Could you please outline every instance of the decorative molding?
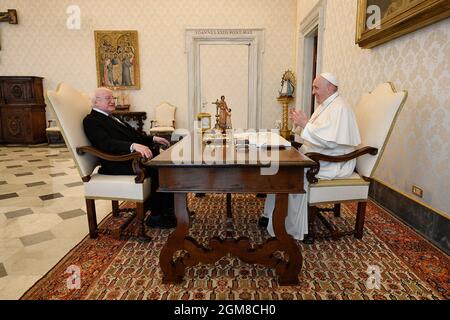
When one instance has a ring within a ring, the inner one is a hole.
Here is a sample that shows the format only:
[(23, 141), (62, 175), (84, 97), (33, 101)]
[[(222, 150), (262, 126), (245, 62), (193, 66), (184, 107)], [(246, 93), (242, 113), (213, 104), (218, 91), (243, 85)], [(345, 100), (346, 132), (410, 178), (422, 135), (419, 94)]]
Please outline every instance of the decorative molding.
[[(317, 28), (318, 36), (317, 65), (316, 72), (318, 74), (322, 71), (323, 51), (323, 44), (325, 27), (326, 23), (325, 19), (326, 7), (326, 0), (320, 0), (310, 11), (300, 24), (299, 31), (298, 48), (303, 48), (298, 50), (297, 86), (296, 105), (298, 106), (302, 106), (303, 109), (311, 105), (311, 85), (313, 80), (312, 77), (311, 72), (305, 72), (311, 65), (313, 59), (312, 58), (310, 50), (313, 43), (313, 38), (311, 36)], [(303, 110), (309, 115), (311, 110)]]
[(201, 110), (200, 49), (201, 45), (215, 44), (216, 45), (232, 45), (241, 44), (249, 46), (248, 109), (248, 113), (247, 124), (248, 128), (260, 129), (262, 121), (262, 76), (263, 64), (262, 57), (265, 47), (265, 42), (264, 29), (260, 28), (187, 28), (185, 31), (185, 50), (188, 60), (188, 117), (189, 127), (192, 131), (196, 116)]

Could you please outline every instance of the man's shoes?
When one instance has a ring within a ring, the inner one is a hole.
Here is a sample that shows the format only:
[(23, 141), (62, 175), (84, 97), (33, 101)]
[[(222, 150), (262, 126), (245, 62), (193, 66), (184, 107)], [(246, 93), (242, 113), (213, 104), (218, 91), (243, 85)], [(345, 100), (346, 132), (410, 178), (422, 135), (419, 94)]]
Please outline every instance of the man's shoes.
[(269, 218), (262, 216), (258, 219), (258, 226), (262, 228), (267, 228), (269, 222)]
[(175, 228), (177, 223), (176, 224), (176, 219), (174, 216), (160, 215), (150, 215), (149, 217), (148, 215), (146, 222), (145, 222), (148, 227), (155, 228), (166, 229)]

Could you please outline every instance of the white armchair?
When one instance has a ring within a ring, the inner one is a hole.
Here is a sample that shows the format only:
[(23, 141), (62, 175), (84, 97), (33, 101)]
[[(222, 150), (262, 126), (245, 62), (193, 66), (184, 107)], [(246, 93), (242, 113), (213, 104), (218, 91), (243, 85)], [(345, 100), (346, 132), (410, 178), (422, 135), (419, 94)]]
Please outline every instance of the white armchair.
[[(370, 181), (381, 158), (395, 124), (397, 118), (407, 98), (407, 91), (396, 92), (392, 83), (383, 83), (370, 93), (363, 95), (356, 108), (355, 113), (361, 137), (361, 146), (365, 146), (349, 154), (340, 156), (330, 156), (317, 153), (311, 153), (305, 154), (317, 162), (322, 161), (341, 162), (357, 158), (356, 171), (351, 177), (329, 180), (320, 180), (315, 177), (320, 167), (318, 166), (310, 170), (307, 174), (310, 183), (308, 196), (309, 232), (304, 242), (313, 243), (316, 238), (331, 238), (336, 239), (342, 236), (353, 234), (356, 238), (361, 239), (363, 234), (366, 204), (368, 197)], [(339, 231), (320, 213), (328, 211), (332, 211), (336, 217), (340, 216), (340, 202), (358, 201), (355, 229), (348, 231)], [(314, 230), (317, 216), (329, 231), (319, 234)], [(316, 206), (325, 204), (334, 204), (334, 209), (320, 209)]]
[[(141, 167), (141, 155), (136, 152), (130, 154), (118, 156), (104, 153), (92, 147), (84, 132), (83, 125), (83, 119), (91, 111), (91, 102), (89, 97), (66, 84), (61, 82), (55, 91), (48, 90), (47, 95), (50, 102), (49, 106), (55, 115), (58, 125), (84, 184), (86, 204), (89, 228), (89, 234), (91, 238), (96, 238), (98, 234), (95, 206), (95, 199), (103, 199), (112, 200), (112, 207), (113, 215), (117, 217), (120, 213), (118, 201), (131, 201), (136, 203), (136, 215), (140, 222), (140, 228), (139, 233), (140, 237), (145, 238), (144, 215), (144, 202), (150, 195), (150, 178), (145, 177)], [(112, 161), (122, 161), (133, 160), (133, 166), (136, 176), (116, 175), (106, 175), (98, 174), (95, 170), (98, 164), (98, 157)], [(112, 235), (118, 238), (126, 226), (125, 224)]]
[(175, 117), (176, 107), (166, 102), (163, 102), (155, 108), (155, 116), (153, 120), (151, 120), (151, 126), (150, 131), (149, 129), (150, 134), (159, 135), (171, 135), (175, 129)]

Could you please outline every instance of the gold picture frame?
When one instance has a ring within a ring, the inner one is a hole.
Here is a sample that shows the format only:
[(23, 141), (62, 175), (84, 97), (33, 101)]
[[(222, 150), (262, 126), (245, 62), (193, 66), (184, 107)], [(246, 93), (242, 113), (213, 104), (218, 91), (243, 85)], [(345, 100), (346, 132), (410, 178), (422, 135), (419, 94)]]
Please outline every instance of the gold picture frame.
[(139, 56), (138, 33), (134, 30), (125, 30), (121, 31), (94, 31), (96, 56), (97, 80), (98, 87), (107, 87), (116, 90), (135, 90), (140, 89)]
[[(450, 15), (450, 1), (446, 0), (358, 0), (356, 28), (356, 43), (363, 48), (372, 48), (379, 45), (426, 26), (449, 17)], [(380, 24), (376, 27), (368, 28), (367, 23), (370, 17), (367, 12), (374, 5), (379, 8), (380, 18)]]
[(202, 132), (205, 132), (211, 129), (211, 114), (202, 112), (202, 113), (197, 114), (197, 119), (199, 122), (200, 128)]

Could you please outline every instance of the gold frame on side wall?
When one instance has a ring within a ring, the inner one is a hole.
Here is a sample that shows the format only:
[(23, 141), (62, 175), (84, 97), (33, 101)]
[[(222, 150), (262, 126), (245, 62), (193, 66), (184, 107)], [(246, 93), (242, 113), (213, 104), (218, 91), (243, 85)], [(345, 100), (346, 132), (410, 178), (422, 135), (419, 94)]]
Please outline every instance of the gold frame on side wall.
[[(450, 1), (446, 0), (358, 0), (356, 28), (356, 44), (363, 48), (372, 48), (379, 45), (444, 19), (450, 17)], [(367, 22), (370, 17), (367, 12), (370, 5), (375, 5), (380, 8), (381, 18), (379, 27), (367, 28)]]

